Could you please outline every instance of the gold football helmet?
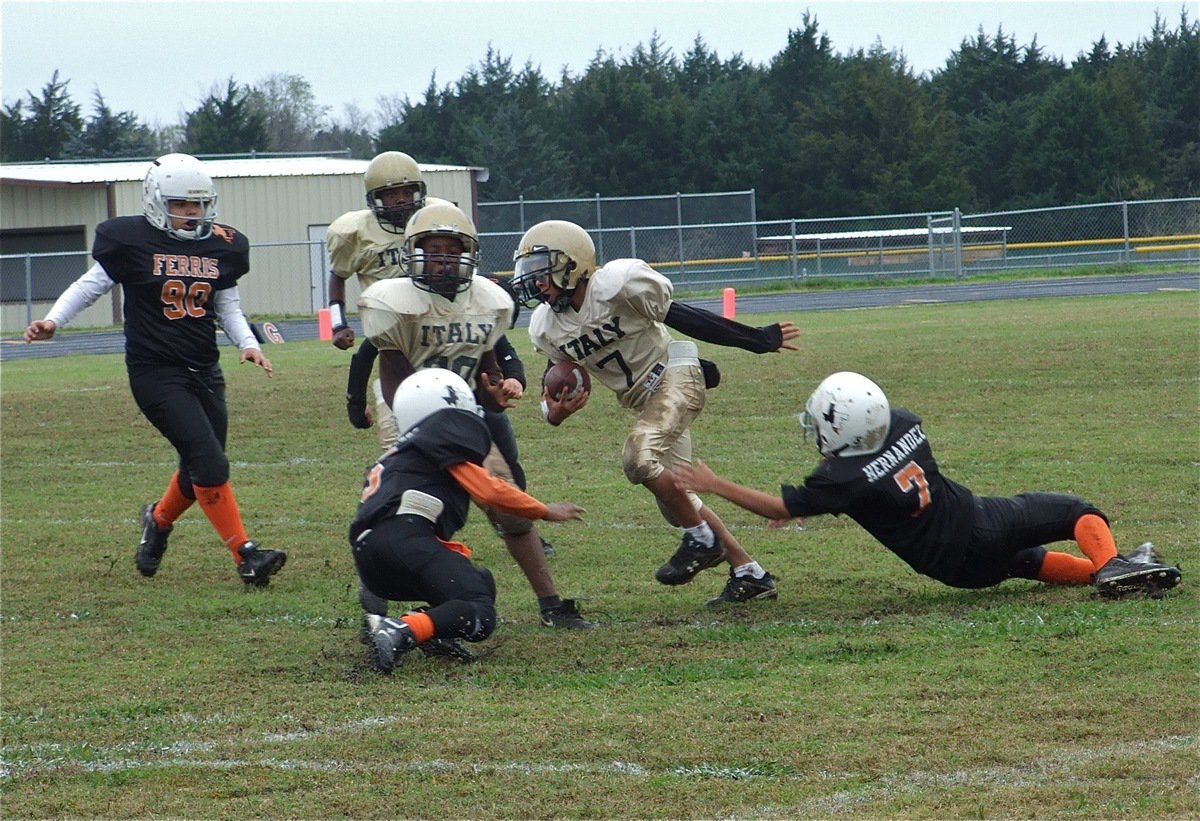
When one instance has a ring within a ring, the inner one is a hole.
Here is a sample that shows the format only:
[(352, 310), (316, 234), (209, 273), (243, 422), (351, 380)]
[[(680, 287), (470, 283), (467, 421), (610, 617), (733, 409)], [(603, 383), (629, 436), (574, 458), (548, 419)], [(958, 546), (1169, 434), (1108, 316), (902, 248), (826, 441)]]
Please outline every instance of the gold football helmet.
[(551, 220), (538, 223), (527, 230), (514, 254), (514, 271), (512, 286), (518, 300), (527, 307), (533, 307), (545, 300), (536, 283), (545, 277), (561, 291), (551, 308), (556, 311), (565, 310), (572, 294), (580, 282), (586, 280), (597, 268), (595, 247), (592, 239), (585, 229), (575, 223), (559, 220)]
[[(367, 204), (374, 213), (381, 227), (392, 233), (403, 234), (408, 219), (423, 206), (426, 193), (426, 186), (417, 163), (410, 155), (396, 151), (386, 151), (371, 160), (364, 175)], [(384, 203), (383, 193), (398, 188), (402, 193), (400, 202)]]
[[(413, 215), (406, 226), (404, 245), (404, 270), (419, 288), (451, 297), (468, 289), (478, 269), (478, 236), (474, 225), (462, 210), (449, 201), (431, 198), (431, 202)], [(462, 246), (461, 252), (453, 254), (433, 252), (422, 246), (433, 237), (448, 237), (458, 240)]]

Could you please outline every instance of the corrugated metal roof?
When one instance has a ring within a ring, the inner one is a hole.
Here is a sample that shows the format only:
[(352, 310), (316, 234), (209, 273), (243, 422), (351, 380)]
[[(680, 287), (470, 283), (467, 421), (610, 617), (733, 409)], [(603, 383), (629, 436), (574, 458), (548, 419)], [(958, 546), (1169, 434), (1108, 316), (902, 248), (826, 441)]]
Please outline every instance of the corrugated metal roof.
[[(340, 158), (318, 157), (287, 157), (281, 158), (203, 160), (205, 168), (214, 179), (257, 177), (360, 175), (364, 173), (370, 161)], [(57, 184), (94, 184), (143, 180), (148, 166), (148, 161), (128, 162), (77, 163), (0, 164), (0, 181)], [(421, 164), (422, 172), (486, 170), (480, 167)]]

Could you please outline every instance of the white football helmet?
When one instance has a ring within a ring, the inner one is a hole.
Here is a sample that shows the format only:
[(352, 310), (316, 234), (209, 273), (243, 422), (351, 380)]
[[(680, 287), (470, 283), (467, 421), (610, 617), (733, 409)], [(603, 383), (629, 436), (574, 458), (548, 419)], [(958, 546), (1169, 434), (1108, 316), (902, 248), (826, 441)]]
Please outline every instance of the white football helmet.
[(428, 417), (442, 410), (453, 409), (469, 411), (482, 417), (483, 413), (476, 401), (472, 390), (460, 376), (449, 370), (438, 368), (425, 368), (417, 371), (403, 380), (397, 389), (392, 402), (392, 409), (398, 433), (404, 434)]
[(518, 301), (527, 307), (533, 308), (545, 299), (535, 283), (545, 277), (562, 292), (550, 308), (558, 312), (565, 310), (576, 287), (596, 270), (597, 266), (594, 242), (586, 230), (572, 222), (557, 220), (539, 222), (525, 232), (514, 255), (514, 273), (511, 285)]
[[(381, 227), (390, 233), (403, 234), (407, 221), (424, 203), (427, 188), (417, 163), (410, 155), (397, 151), (386, 151), (371, 160), (364, 174), (367, 206), (373, 211)], [(384, 205), (381, 196), (383, 191), (395, 188), (403, 189), (411, 193), (411, 198), (397, 204)]]
[(825, 378), (808, 399), (800, 418), (805, 440), (812, 434), (821, 454), (827, 457), (843, 457), (873, 454), (883, 446), (890, 429), (890, 405), (881, 388), (871, 380), (861, 374), (846, 371), (835, 373)]
[[(463, 211), (449, 201), (429, 197), (429, 204), (417, 211), (410, 219), (405, 230), (403, 266), (406, 274), (411, 277), (418, 288), (450, 297), (468, 290), (478, 269), (478, 239), (475, 227)], [(420, 246), (428, 239), (439, 236), (450, 237), (462, 243), (462, 252), (454, 255), (426, 253)]]
[[(187, 154), (173, 153), (157, 158), (148, 170), (143, 183), (143, 212), (147, 220), (155, 227), (180, 240), (202, 240), (211, 235), (213, 224), (217, 216), (217, 195), (212, 179), (198, 159)], [(168, 206), (168, 201), (200, 202), (202, 208), (201, 215), (182, 228), (174, 228)]]

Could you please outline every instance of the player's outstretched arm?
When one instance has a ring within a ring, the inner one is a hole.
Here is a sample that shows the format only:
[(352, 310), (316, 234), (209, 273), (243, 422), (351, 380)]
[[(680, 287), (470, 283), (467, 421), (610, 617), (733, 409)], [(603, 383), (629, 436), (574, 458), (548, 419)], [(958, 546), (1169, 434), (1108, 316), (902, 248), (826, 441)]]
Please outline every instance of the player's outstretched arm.
[(744, 487), (717, 475), (702, 461), (697, 460), (693, 466), (679, 465), (672, 469), (677, 483), (682, 489), (694, 491), (698, 493), (713, 493), (751, 512), (771, 520), (790, 519), (791, 515), (784, 504), (782, 498), (749, 488)]
[(35, 341), (49, 340), (53, 337), (57, 329), (57, 325), (53, 321), (45, 320), (35, 320), (24, 330), (24, 340), (28, 343)]
[(259, 348), (249, 347), (241, 350), (239, 362), (250, 362), (262, 368), (266, 373), (269, 378), (273, 378), (273, 367), (270, 361)]
[(546, 514), (543, 518), (548, 521), (561, 522), (574, 520), (578, 521), (582, 521), (582, 514), (587, 511), (583, 508), (570, 502), (555, 502), (546, 504), (547, 510)]

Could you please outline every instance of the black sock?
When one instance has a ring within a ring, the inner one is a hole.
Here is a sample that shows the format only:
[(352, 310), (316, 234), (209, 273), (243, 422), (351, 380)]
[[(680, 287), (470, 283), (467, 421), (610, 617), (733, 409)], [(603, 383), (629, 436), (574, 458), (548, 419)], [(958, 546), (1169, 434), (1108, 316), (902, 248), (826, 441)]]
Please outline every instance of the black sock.
[(554, 610), (561, 606), (562, 602), (558, 595), (550, 595), (552, 596), (539, 597), (538, 600), (539, 607), (542, 612)]

